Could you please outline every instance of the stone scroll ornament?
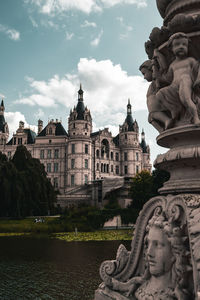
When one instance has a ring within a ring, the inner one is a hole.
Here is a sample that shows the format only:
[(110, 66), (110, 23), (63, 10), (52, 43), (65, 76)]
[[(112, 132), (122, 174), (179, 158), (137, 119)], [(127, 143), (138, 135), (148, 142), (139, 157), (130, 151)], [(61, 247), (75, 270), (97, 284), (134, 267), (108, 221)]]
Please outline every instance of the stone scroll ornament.
[(143, 300), (191, 300), (200, 299), (200, 258), (200, 196), (189, 194), (174, 196), (160, 196), (153, 198), (146, 203), (137, 221), (131, 251), (127, 251), (122, 244), (118, 250), (116, 260), (103, 262), (100, 268), (100, 275), (103, 281), (95, 293), (95, 300), (136, 300), (134, 299)]

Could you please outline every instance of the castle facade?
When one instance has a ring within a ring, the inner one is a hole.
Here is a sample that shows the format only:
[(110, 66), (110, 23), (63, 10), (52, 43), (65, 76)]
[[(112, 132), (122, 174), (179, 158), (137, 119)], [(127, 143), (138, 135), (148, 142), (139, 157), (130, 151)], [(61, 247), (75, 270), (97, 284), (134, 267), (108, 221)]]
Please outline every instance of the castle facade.
[[(132, 178), (139, 172), (144, 169), (151, 171), (150, 156), (150, 150), (148, 144), (146, 146), (144, 130), (139, 141), (139, 128), (136, 120), (134, 121), (132, 117), (130, 100), (128, 101), (126, 118), (122, 126), (119, 126), (119, 133), (114, 138), (108, 128), (94, 132), (92, 130), (92, 119), (90, 111), (84, 104), (83, 93), (82, 87), (80, 86), (77, 105), (70, 112), (68, 120), (68, 131), (65, 130), (61, 122), (57, 120), (50, 120), (47, 125), (43, 128), (43, 121), (38, 119), (38, 130), (37, 134), (29, 128), (25, 128), (22, 121), (19, 122), (19, 127), (9, 141), (9, 129), (4, 116), (5, 109), (3, 99), (0, 108), (0, 150), (10, 158), (14, 155), (17, 146), (22, 144), (26, 146), (34, 158), (38, 158), (44, 165), (48, 176), (54, 186), (59, 192), (58, 201), (62, 207), (82, 199), (82, 200), (89, 202), (101, 201), (104, 196), (102, 193), (102, 182), (108, 191), (113, 189), (117, 181), (116, 188), (123, 187), (124, 183), (124, 178)], [(108, 187), (110, 181), (110, 190)]]

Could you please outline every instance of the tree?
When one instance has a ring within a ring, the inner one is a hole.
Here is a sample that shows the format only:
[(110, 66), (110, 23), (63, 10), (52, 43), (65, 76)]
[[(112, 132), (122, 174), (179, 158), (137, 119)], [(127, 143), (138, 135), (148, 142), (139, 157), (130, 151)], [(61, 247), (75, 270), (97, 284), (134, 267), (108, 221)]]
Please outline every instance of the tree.
[(154, 169), (152, 173), (153, 181), (153, 195), (155, 196), (159, 194), (158, 190), (163, 186), (164, 182), (168, 181), (170, 177), (170, 176), (169, 172), (168, 172), (164, 170), (155, 169), (155, 171)]
[(6, 216), (19, 217), (31, 215), (42, 215), (46, 214), (53, 209), (54, 203), (56, 200), (56, 193), (50, 181), (47, 177), (44, 166), (38, 159), (33, 158), (25, 146), (21, 145), (17, 147), (17, 149), (11, 161), (6, 161), (4, 156), (0, 153), (0, 188), (1, 192), (0, 205), (0, 216)]
[(149, 171), (144, 170), (139, 173), (138, 172), (134, 178), (133, 178), (130, 189), (130, 195), (132, 198), (133, 199), (131, 205), (130, 203), (130, 207), (137, 209), (142, 209), (143, 205), (153, 196), (153, 178)]

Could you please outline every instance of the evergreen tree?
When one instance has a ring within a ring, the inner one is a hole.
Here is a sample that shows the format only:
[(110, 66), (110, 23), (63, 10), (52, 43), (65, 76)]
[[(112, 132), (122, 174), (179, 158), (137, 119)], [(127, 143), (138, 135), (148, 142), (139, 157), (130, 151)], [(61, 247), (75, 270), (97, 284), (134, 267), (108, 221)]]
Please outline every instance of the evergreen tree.
[(168, 172), (164, 170), (155, 169), (155, 171), (154, 169), (152, 173), (153, 181), (153, 195), (155, 196), (159, 194), (158, 190), (163, 186), (164, 182), (168, 181), (170, 177), (170, 176), (169, 172)]
[(54, 203), (56, 200), (56, 194), (50, 180), (47, 178), (44, 166), (38, 159), (33, 158), (25, 146), (21, 145), (17, 147), (17, 148), (12, 160), (9, 161), (0, 153), (0, 188), (1, 192), (0, 203), (0, 215), (3, 216), (22, 217), (32, 215), (44, 215), (53, 210)]
[(153, 180), (152, 176), (149, 171), (144, 170), (139, 173), (138, 172), (134, 178), (133, 178), (130, 189), (130, 195), (132, 199), (133, 199), (131, 205), (130, 203), (130, 207), (137, 209), (142, 209), (143, 205), (153, 196)]

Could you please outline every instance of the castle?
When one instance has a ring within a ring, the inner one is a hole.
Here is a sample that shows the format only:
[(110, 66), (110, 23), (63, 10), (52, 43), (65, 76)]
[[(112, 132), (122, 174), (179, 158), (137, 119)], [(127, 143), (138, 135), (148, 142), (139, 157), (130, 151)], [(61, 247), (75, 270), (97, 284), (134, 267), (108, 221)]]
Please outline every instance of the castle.
[(55, 188), (59, 191), (58, 200), (58, 206), (64, 207), (75, 203), (86, 202), (92, 204), (102, 204), (107, 195), (111, 190), (118, 189), (120, 193), (122, 201), (121, 205), (126, 207), (128, 199), (127, 188), (127, 184), (131, 178), (144, 169), (151, 171), (150, 156), (150, 150), (148, 145), (146, 145), (144, 131), (142, 131), (140, 143), (139, 138), (139, 128), (136, 120), (133, 121), (130, 101), (128, 101), (127, 110), (127, 115), (122, 126), (119, 126), (119, 134), (114, 138), (107, 128), (92, 133), (92, 119), (90, 111), (84, 104), (83, 91), (81, 85), (78, 94), (78, 103), (70, 113), (68, 120), (68, 133), (64, 128), (61, 121), (51, 119), (43, 129), (43, 121), (38, 119), (38, 130), (37, 134), (29, 128), (24, 128), (24, 122), (19, 121), (19, 128), (9, 141), (9, 129), (4, 116), (5, 109), (3, 99), (0, 108), (0, 151), (7, 155), (8, 158), (12, 157), (18, 145), (25, 145), (33, 157), (38, 158), (44, 165), (48, 176)]

